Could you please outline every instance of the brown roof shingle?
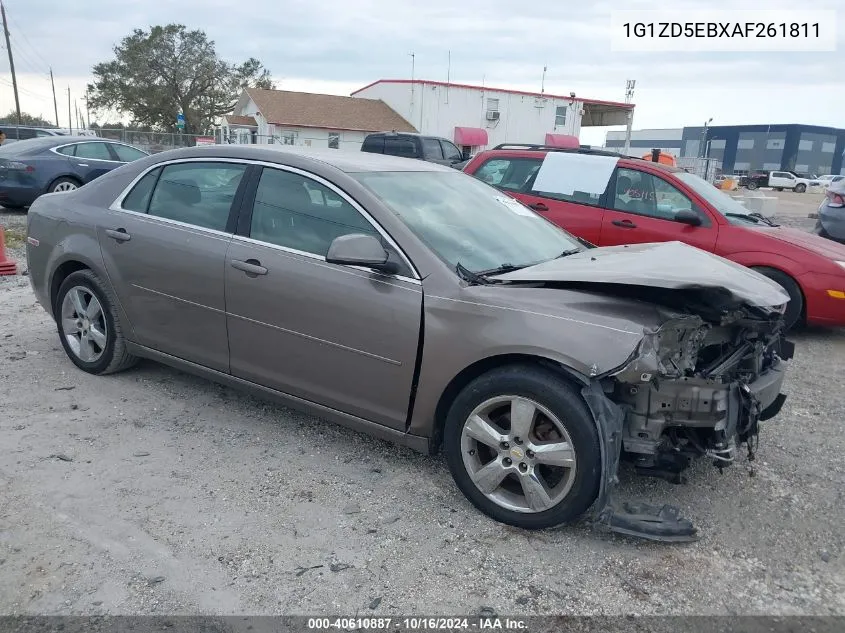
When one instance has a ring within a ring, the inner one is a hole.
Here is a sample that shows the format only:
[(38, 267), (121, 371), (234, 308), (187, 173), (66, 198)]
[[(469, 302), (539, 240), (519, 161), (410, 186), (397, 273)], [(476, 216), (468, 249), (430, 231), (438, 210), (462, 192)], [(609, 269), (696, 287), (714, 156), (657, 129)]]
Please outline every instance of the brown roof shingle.
[(257, 127), (257, 123), (254, 117), (250, 116), (228, 115), (224, 117), (229, 125), (239, 125)]
[(277, 90), (247, 89), (247, 93), (267, 121), (279, 125), (309, 127), (344, 130), (357, 130), (371, 132), (395, 130), (405, 132), (417, 132), (413, 126), (385, 103), (380, 100)]

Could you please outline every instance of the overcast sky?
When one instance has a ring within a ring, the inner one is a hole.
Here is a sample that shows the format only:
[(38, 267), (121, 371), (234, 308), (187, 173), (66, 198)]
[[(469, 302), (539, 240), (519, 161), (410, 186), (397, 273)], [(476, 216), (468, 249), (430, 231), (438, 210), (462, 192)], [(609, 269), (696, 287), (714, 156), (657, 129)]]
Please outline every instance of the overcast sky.
[[(614, 9), (705, 9), (716, 19), (729, 19), (737, 0), (596, 0), (583, 2), (555, 0), (424, 0), (252, 0), (242, 3), (225, 0), (79, 0), (5, 0), (23, 110), (54, 119), (48, 68), (54, 68), (61, 125), (67, 124), (67, 86), (81, 103), (93, 64), (111, 59), (113, 46), (134, 28), (176, 22), (207, 31), (222, 58), (236, 62), (255, 55), (269, 68), (280, 88), (346, 95), (378, 78), (408, 78), (411, 74), (411, 51), (415, 54), (415, 77), (445, 81), (451, 50), (451, 81), (539, 91), (544, 64), (548, 67), (545, 83), (546, 92), (623, 101), (626, 79), (636, 79), (634, 128), (698, 126), (712, 116), (713, 124), (800, 123), (845, 127), (845, 1), (819, 0), (806, 4), (805, 19), (813, 19), (809, 9), (840, 9), (837, 15), (837, 53), (630, 53), (610, 52), (610, 11)], [(6, 50), (0, 56), (0, 110), (7, 113), (14, 105)], [(795, 9), (800, 3), (768, 0), (741, 8)], [(608, 128), (583, 128), (582, 142), (601, 143)]]

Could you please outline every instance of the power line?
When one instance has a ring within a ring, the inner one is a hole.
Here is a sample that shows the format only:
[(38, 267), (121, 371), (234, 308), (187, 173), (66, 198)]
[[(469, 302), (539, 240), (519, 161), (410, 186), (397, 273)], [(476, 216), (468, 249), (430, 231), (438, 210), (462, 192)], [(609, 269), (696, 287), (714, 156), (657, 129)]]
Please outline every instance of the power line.
[[(26, 36), (24, 32), (17, 26), (17, 22), (15, 22), (15, 32), (21, 36), (26, 44), (33, 53), (39, 58), (46, 68), (50, 68), (50, 65), (44, 58), (40, 53), (37, 48), (33, 46)], [(11, 20), (8, 20), (8, 12), (7, 14), (7, 20), (11, 25)]]

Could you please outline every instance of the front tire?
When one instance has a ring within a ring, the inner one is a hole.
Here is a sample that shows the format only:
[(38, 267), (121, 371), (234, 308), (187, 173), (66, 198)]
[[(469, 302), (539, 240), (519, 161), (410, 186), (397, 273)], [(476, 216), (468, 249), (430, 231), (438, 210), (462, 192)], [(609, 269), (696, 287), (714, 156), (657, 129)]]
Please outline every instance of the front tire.
[(748, 190), (756, 190), (758, 187), (757, 183), (753, 181), (749, 181), (746, 186)]
[(800, 184), (796, 185), (793, 191), (797, 193), (804, 193), (806, 190), (806, 185), (802, 184)]
[(61, 343), (70, 360), (83, 371), (97, 375), (114, 373), (134, 365), (137, 359), (128, 352), (115, 307), (116, 302), (107, 287), (93, 271), (85, 269), (72, 273), (62, 283), (57, 294), (54, 311)]
[(804, 308), (804, 301), (803, 294), (800, 287), (794, 279), (785, 273), (779, 270), (767, 267), (755, 267), (754, 270), (781, 285), (788, 294), (790, 298), (784, 316), (785, 329), (789, 330), (798, 325), (802, 319)]
[(512, 365), (493, 370), (475, 379), (460, 392), (449, 410), (444, 431), (444, 449), (449, 467), (457, 486), (478, 509), (497, 521), (525, 529), (542, 529), (573, 522), (590, 507), (598, 495), (601, 478), (601, 453), (597, 428), (583, 399), (568, 381), (551, 371), (533, 365)]

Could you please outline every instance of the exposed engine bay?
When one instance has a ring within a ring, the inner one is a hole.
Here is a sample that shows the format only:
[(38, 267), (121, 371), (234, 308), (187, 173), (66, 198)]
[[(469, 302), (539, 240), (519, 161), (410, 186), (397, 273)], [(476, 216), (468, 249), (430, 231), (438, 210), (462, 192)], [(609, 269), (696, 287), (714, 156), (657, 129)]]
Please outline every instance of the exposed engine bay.
[[(683, 484), (682, 474), (694, 458), (707, 457), (720, 469), (733, 463), (741, 446), (747, 448), (749, 460), (753, 460), (758, 440), (759, 422), (776, 416), (786, 399), (780, 391), (786, 366), (795, 346), (783, 339), (783, 306), (768, 308), (740, 305), (710, 289), (693, 289), (655, 294), (654, 289), (626, 287), (617, 289), (622, 293), (649, 299), (666, 307), (666, 319), (658, 328), (646, 332), (637, 350), (624, 366), (597, 378), (592, 394), (584, 394), (597, 416), (603, 417), (596, 409), (603, 405), (605, 422), (618, 427), (618, 437), (611, 430), (606, 437), (609, 452), (616, 449), (618, 457), (633, 461), (638, 473)], [(645, 506), (614, 508), (609, 499), (602, 518), (615, 531), (662, 540), (688, 540), (695, 537), (695, 530), (674, 508)], [(601, 404), (603, 397), (611, 402)]]

